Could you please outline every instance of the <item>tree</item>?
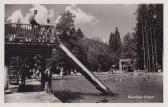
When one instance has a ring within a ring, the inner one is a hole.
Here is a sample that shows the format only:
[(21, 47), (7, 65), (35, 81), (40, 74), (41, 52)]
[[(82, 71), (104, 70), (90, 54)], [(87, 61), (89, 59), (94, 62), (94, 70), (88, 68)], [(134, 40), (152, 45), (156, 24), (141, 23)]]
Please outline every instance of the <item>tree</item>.
[[(111, 65), (118, 62), (118, 56), (115, 54), (113, 52), (109, 45), (105, 44), (102, 42), (100, 42), (86, 38), (83, 33), (81, 29), (79, 27), (76, 31), (74, 24), (74, 16), (71, 13), (65, 12), (62, 16), (57, 25), (57, 29), (60, 34), (60, 38), (62, 39), (62, 43), (71, 51), (73, 55), (79, 59), (89, 70), (96, 71), (99, 65), (101, 65), (101, 69), (106, 71), (110, 69)], [(75, 69), (73, 68), (80, 70), (78, 66), (68, 57), (65, 54), (61, 49), (55, 48), (57, 49), (53, 49), (52, 59), (59, 65), (62, 66), (64, 66), (65, 69), (69, 69), (70, 68)], [(67, 17), (71, 17), (68, 20), (70, 20), (71, 18), (70, 24), (67, 25)], [(71, 15), (66, 16), (68, 15), (66, 14), (71, 14)], [(119, 35), (119, 32), (118, 33)], [(117, 40), (117, 37), (116, 38)], [(117, 42), (116, 43), (117, 45)]]
[(117, 45), (116, 43), (117, 47), (117, 50), (121, 51), (121, 45), (122, 45), (121, 41), (120, 34), (117, 27), (116, 28), (115, 35), (117, 39)]
[(108, 54), (102, 53), (98, 55), (98, 59), (97, 59), (100, 69), (100, 70), (105, 71), (109, 71), (111, 67), (111, 66), (113, 63), (113, 62), (109, 56)]
[(71, 38), (75, 40), (79, 39), (77, 38), (78, 36), (75, 28), (73, 27), (70, 31), (69, 39), (70, 38)]
[(147, 46), (145, 45), (146, 43), (147, 42), (143, 42), (146, 40), (144, 34), (145, 27), (141, 25), (145, 25), (144, 23), (144, 19), (146, 19), (146, 5), (142, 4), (144, 5), (139, 5), (138, 9), (137, 10), (137, 23), (136, 28), (137, 42), (137, 67), (140, 69), (144, 69), (144, 61), (146, 57), (146, 55), (145, 57), (146, 53), (144, 54), (143, 50), (144, 51), (146, 52), (146, 48), (144, 46)]
[(156, 54), (157, 58), (157, 63), (161, 66), (163, 66), (163, 5), (161, 4), (156, 4), (158, 5), (154, 5), (155, 9), (155, 11), (156, 17), (152, 17), (154, 18), (154, 25), (155, 35), (156, 45), (155, 43), (156, 47), (156, 50), (157, 54), (156, 52), (157, 56)]
[(122, 58), (127, 59), (127, 58), (132, 59), (132, 60), (136, 58), (136, 38), (134, 34), (133, 32), (133, 34), (127, 33), (124, 37), (123, 39), (122, 48), (121, 56)]
[(155, 4), (157, 5), (152, 4), (146, 5), (147, 4), (142, 4), (141, 6), (140, 4), (137, 10), (137, 23), (136, 27), (137, 43), (137, 60), (138, 60), (137, 64), (138, 68), (142, 69), (146, 69), (149, 71), (155, 71), (155, 68), (157, 68), (157, 64), (161, 65), (162, 67), (163, 42), (163, 5), (161, 4)]
[(76, 31), (77, 36), (83, 38), (84, 36), (84, 35), (80, 28), (78, 28), (77, 33)]
[(121, 45), (122, 45), (121, 41), (120, 34), (117, 27), (116, 28), (115, 35), (117, 39), (117, 43), (116, 46), (117, 44), (118, 57), (120, 57), (121, 51)]
[(109, 44), (112, 49), (114, 52), (121, 49), (121, 40), (119, 32), (117, 26), (116, 29), (115, 33), (111, 33), (110, 35)]
[(67, 39), (70, 34), (71, 31), (74, 27), (74, 21), (75, 15), (73, 15), (69, 10), (61, 14), (61, 18), (60, 18), (58, 23), (57, 24), (57, 29), (58, 31), (61, 35), (61, 37), (59, 38), (63, 39)]
[(111, 32), (109, 42), (109, 44), (113, 51), (116, 51), (117, 49), (117, 41), (115, 36), (114, 33)]

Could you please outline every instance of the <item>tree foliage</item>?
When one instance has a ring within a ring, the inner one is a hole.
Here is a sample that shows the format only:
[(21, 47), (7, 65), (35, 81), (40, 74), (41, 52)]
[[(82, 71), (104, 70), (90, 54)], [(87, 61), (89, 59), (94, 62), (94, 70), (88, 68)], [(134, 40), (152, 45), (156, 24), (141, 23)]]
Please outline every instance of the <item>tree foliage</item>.
[[(62, 14), (59, 23), (57, 24), (58, 32), (60, 33), (60, 37), (63, 44), (71, 51), (73, 55), (79, 59), (87, 68), (93, 71), (97, 71), (97, 70), (99, 66), (101, 70), (106, 71), (110, 69), (111, 65), (116, 63), (119, 61), (116, 52), (113, 52), (112, 48), (110, 48), (110, 46), (101, 42), (86, 38), (81, 29), (79, 27), (76, 31), (74, 24), (74, 16), (73, 14), (69, 12), (66, 12)], [(68, 70), (69, 69), (76, 69), (80, 70), (78, 66), (62, 51), (58, 48), (54, 48), (53, 51), (52, 57), (53, 59), (58, 65), (63, 66)], [(119, 32), (117, 32), (118, 30), (115, 32), (117, 40), (119, 39)], [(118, 44), (117, 47), (119, 47)], [(71, 21), (66, 21), (69, 20)]]
[(77, 36), (83, 38), (84, 36), (84, 35), (80, 28), (78, 28), (77, 33), (76, 31)]
[(63, 39), (67, 39), (70, 34), (70, 33), (74, 27), (74, 23), (75, 19), (74, 21), (75, 15), (70, 12), (71, 11), (67, 11), (63, 13), (61, 13), (61, 19), (60, 17), (59, 21), (56, 26), (58, 31), (61, 35), (61, 37), (59, 38)]
[(122, 47), (121, 57), (125, 59), (135, 59), (136, 57), (136, 48), (137, 50), (136, 43), (137, 42), (136, 39), (135, 35), (133, 32), (132, 34), (128, 33), (124, 36), (123, 40)]
[(120, 34), (117, 27), (116, 28), (115, 33), (111, 33), (110, 35), (109, 44), (110, 46), (114, 52), (121, 49), (121, 41)]
[[(161, 4), (140, 4), (137, 10), (137, 23), (136, 27), (137, 43), (137, 60), (138, 60), (137, 64), (138, 68), (143, 69), (144, 62), (148, 63), (148, 66), (152, 66), (151, 67), (152, 70), (154, 66), (154, 63), (157, 63), (162, 66), (163, 50), (163, 5)], [(145, 51), (145, 55), (144, 53)]]

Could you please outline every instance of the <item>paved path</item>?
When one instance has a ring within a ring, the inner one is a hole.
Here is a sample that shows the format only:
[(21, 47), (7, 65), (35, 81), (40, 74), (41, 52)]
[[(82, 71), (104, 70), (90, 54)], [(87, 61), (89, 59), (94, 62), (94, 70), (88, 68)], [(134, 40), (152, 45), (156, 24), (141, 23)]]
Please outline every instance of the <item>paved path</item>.
[(10, 86), (9, 90), (11, 91), (6, 92), (4, 98), (5, 96), (5, 103), (61, 103), (61, 102), (57, 97), (52, 94), (50, 95), (45, 92), (40, 90), (40, 82), (36, 80), (32, 81), (30, 81), (25, 84), (27, 85), (23, 87), (23, 86), (14, 85)]

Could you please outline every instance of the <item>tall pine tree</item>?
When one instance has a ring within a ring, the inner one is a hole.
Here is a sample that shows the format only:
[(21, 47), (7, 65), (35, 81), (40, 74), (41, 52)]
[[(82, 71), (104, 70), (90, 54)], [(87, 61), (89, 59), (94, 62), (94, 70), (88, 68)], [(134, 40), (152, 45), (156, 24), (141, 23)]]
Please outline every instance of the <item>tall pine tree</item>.
[(109, 42), (109, 46), (112, 48), (113, 52), (117, 52), (116, 51), (121, 49), (121, 41), (120, 34), (117, 27), (116, 28), (115, 33), (111, 33), (110, 36)]
[(114, 33), (111, 32), (109, 42), (109, 46), (111, 47), (113, 51), (116, 51), (117, 47), (117, 41), (115, 36)]
[(163, 5), (161, 4), (148, 4), (150, 5), (144, 4), (140, 4), (137, 10), (137, 23), (136, 27), (137, 43), (137, 65), (139, 69), (146, 69), (149, 71), (155, 71), (158, 66), (158, 65), (162, 66), (162, 62), (163, 46)]
[(84, 35), (80, 28), (78, 28), (77, 33), (76, 31), (77, 36), (83, 38), (84, 36)]
[(117, 39), (117, 50), (121, 51), (121, 44), (122, 46), (121, 41), (120, 34), (117, 27), (116, 26), (115, 35)]

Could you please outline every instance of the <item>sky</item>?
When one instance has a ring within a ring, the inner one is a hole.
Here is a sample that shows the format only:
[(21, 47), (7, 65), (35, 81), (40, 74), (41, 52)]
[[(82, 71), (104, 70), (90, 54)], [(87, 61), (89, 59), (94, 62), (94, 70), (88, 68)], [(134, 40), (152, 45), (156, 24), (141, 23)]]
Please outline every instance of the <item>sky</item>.
[(38, 10), (37, 19), (37, 21), (41, 24), (45, 24), (46, 22), (46, 18), (50, 18), (51, 19), (51, 23), (58, 23), (58, 21), (60, 17), (60, 13), (62, 13), (67, 10), (71, 11), (72, 13), (76, 15), (75, 22), (75, 27), (76, 29), (80, 28), (83, 32), (86, 37), (91, 38), (99, 38), (104, 42), (108, 42), (109, 38), (111, 32), (114, 32), (116, 27), (117, 27), (120, 33), (121, 39), (129, 32), (133, 32), (136, 25), (136, 16), (135, 14), (138, 7), (138, 5), (136, 4), (40, 4), (6, 4), (5, 7), (5, 17), (7, 17), (14, 23), (16, 23), (20, 17), (22, 23), (29, 23), (28, 19), (31, 13), (34, 9)]

